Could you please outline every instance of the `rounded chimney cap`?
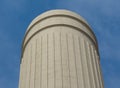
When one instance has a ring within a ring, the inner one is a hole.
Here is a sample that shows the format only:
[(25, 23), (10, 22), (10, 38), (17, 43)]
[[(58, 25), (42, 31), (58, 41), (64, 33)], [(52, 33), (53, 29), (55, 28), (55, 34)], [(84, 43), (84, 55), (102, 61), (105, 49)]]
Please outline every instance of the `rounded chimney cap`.
[(68, 16), (75, 17), (75, 18), (80, 20), (89, 26), (87, 22), (83, 19), (84, 18), (79, 15), (71, 11), (63, 9), (57, 9), (55, 10), (50, 10), (41, 14), (34, 19), (33, 20), (28, 27), (27, 31), (28, 31), (30, 27), (40, 20), (46, 18), (47, 17), (59, 15), (64, 15)]
[[(40, 31), (49, 27), (57, 26), (59, 25), (64, 26), (68, 26), (73, 28), (79, 31), (80, 31), (90, 38), (97, 48), (98, 48), (97, 40), (95, 35), (94, 33), (88, 24), (80, 15), (68, 10), (52, 10), (45, 12), (42, 14), (41, 14), (34, 19), (30, 24), (31, 25), (29, 25), (24, 38), (22, 45), (22, 51), (23, 53), (26, 46), (30, 40), (34, 35), (35, 34), (39, 32), (37, 31)], [(58, 18), (56, 17), (60, 18), (56, 20), (56, 19), (53, 18)]]

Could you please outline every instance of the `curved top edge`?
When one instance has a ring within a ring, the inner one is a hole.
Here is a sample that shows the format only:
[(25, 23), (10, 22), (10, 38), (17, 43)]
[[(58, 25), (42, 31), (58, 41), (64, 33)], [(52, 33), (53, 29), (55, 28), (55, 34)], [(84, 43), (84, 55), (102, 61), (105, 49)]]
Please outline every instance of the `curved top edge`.
[(80, 20), (87, 24), (89, 27), (89, 24), (85, 21), (83, 17), (82, 17), (78, 14), (69, 10), (63, 9), (57, 9), (55, 10), (50, 10), (43, 13), (39, 15), (35, 18), (34, 18), (28, 27), (27, 30), (27, 32), (29, 28), (34, 24), (41, 19), (42, 19), (49, 16), (56, 15), (67, 15), (75, 17)]
[[(25, 50), (23, 48), (25, 39), (30, 30), (30, 28), (36, 24), (36, 23), (42, 19), (52, 16), (57, 15), (66, 15), (67, 17), (67, 15), (75, 18), (76, 19), (80, 20), (83, 24), (86, 24), (84, 25), (88, 27), (88, 28), (92, 33), (95, 39), (96, 43), (97, 43), (97, 40), (95, 35), (88, 23), (85, 21), (85, 19), (78, 14), (69, 10), (63, 9), (57, 9), (53, 10), (50, 10), (43, 13), (39, 15), (34, 19), (32, 21), (28, 27), (23, 41), (22, 46), (22, 52)], [(99, 44), (97, 44), (97, 45), (98, 45)], [(97, 47), (98, 49), (98, 46)], [(99, 54), (99, 53), (98, 52), (98, 54)]]

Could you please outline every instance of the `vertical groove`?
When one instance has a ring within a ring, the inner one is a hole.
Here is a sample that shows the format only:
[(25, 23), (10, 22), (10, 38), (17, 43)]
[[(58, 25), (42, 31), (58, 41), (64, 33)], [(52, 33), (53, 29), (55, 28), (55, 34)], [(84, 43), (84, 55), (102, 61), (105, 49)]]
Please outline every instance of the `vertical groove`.
[(41, 35), (41, 60), (40, 64), (41, 62), (41, 66), (40, 77), (40, 88), (42, 88), (42, 41), (43, 39)]
[(98, 70), (97, 65), (98, 65), (96, 60), (97, 60), (95, 53), (95, 49), (94, 52), (93, 51), (95, 59), (94, 60), (95, 64), (96, 72), (98, 83), (98, 88), (100, 88), (100, 83)]
[(98, 78), (99, 88), (101, 88), (100, 82), (101, 80), (100, 79), (98, 67), (98, 62), (97, 64), (98, 58), (96, 56), (95, 49), (94, 51), (95, 58), (96, 68), (97, 73), (98, 77), (97, 75)]
[(96, 76), (95, 72), (94, 59), (94, 58), (92, 50), (92, 45), (90, 45), (91, 58), (92, 65), (94, 78), (94, 84), (95, 88), (97, 88)]
[(84, 39), (83, 44), (83, 46), (85, 59), (86, 69), (87, 73), (86, 76), (88, 76), (88, 80), (86, 78), (86, 81), (88, 81), (88, 86), (90, 88), (91, 87), (90, 80), (89, 72), (90, 74), (89, 69), (87, 57), (87, 56), (86, 52), (87, 54), (86, 49), (86, 43)]
[[(24, 74), (26, 78), (27, 74), (26, 75), (27, 71), (27, 60), (28, 52), (26, 48), (25, 55), (24, 62), (25, 60), (24, 64), (25, 63), (24, 67), (25, 69), (25, 74)], [(25, 78), (24, 87), (26, 87), (26, 80)]]
[(67, 49), (68, 59), (68, 63), (69, 75), (69, 82), (70, 88), (71, 88), (71, 80), (70, 69), (70, 65), (69, 56), (68, 43), (68, 34), (66, 34), (67, 45)]
[(27, 71), (26, 75), (27, 73), (26, 78), (26, 83), (27, 81), (26, 85), (26, 88), (29, 88), (29, 83), (30, 77), (29, 79), (30, 75), (30, 60), (31, 58), (30, 57), (31, 49), (29, 44), (26, 49), (28, 49), (28, 54), (27, 58), (28, 60), (26, 66), (27, 64), (27, 69), (26, 73)]
[(97, 69), (99, 80), (100, 88), (104, 87), (102, 85), (102, 80), (100, 72), (101, 71), (100, 68), (99, 64), (100, 64), (98, 61), (99, 59), (97, 55), (96, 51), (94, 51), (96, 59)]
[(81, 43), (82, 45), (81, 44), (82, 53), (81, 51), (82, 55), (82, 60), (81, 58), (82, 62), (83, 64), (84, 62), (83, 67), (83, 71), (85, 75), (84, 76), (85, 81), (86, 85), (85, 83), (85, 88), (89, 88), (90, 86), (90, 81), (89, 76), (88, 67), (87, 60), (85, 46), (85, 42), (83, 38)]
[[(85, 69), (85, 67), (83, 63), (82, 65), (83, 69), (82, 67), (83, 71), (83, 77), (84, 83), (84, 87), (87, 88), (88, 83), (87, 85), (86, 81), (87, 83), (85, 72), (86, 74)], [(83, 56), (83, 52), (84, 44), (84, 39), (81, 39), (81, 62), (84, 63), (83, 58), (84, 60)]]
[(48, 55), (49, 51), (48, 53), (48, 33), (47, 36), (47, 88), (48, 88), (48, 57), (49, 59)]
[(21, 88), (23, 87), (23, 81), (24, 83), (23, 79), (24, 75), (23, 76), (24, 72), (23, 74), (24, 70), (24, 67), (23, 69), (24, 63), (24, 58), (23, 56), (22, 63), (22, 80), (21, 85), (22, 83)]
[[(102, 78), (102, 74), (100, 64), (100, 62), (98, 62), (99, 66), (100, 76), (102, 82), (101, 83), (101, 88), (104, 88), (104, 83)], [(99, 60), (99, 55), (98, 58)]]
[(55, 79), (56, 81), (56, 77), (55, 64), (55, 35), (53, 31), (53, 43), (54, 53), (53, 51), (54, 55), (54, 88), (56, 88), (56, 82)]
[(36, 38), (36, 42), (35, 46), (36, 44), (35, 51), (35, 66), (34, 79), (34, 88), (36, 88), (36, 84), (35, 86), (36, 80), (36, 61), (37, 57), (36, 59), (37, 51), (37, 40)]
[(78, 88), (78, 76), (77, 71), (76, 60), (75, 47), (74, 36), (72, 34), (73, 44), (73, 51), (75, 59), (75, 64), (76, 76), (77, 84), (77, 88)]
[[(22, 61), (23, 66), (21, 67), (23, 67), (22, 74), (24, 74), (24, 57), (23, 59), (23, 63)], [(23, 82), (22, 83), (22, 87), (24, 87), (24, 75), (22, 76)]]
[(26, 60), (26, 83), (25, 87), (27, 87), (27, 72), (28, 74), (27, 70), (28, 68), (27, 64), (28, 66), (29, 56), (28, 58), (29, 53), (27, 48), (29, 47), (26, 48), (27, 52), (27, 53), (26, 57), (27, 55)]
[(29, 78), (29, 87), (27, 88), (31, 88), (30, 87), (31, 75), (31, 68), (32, 60), (31, 62), (32, 58), (32, 45), (30, 45), (30, 71), (29, 75), (30, 73)]
[(83, 88), (87, 88), (85, 84), (85, 81), (84, 76), (85, 78), (83, 65), (82, 61), (83, 63), (82, 57), (82, 53), (81, 48), (82, 50), (81, 42), (82, 42), (80, 38), (81, 37), (78, 37), (79, 43), (79, 47), (80, 55), (81, 59), (80, 57), (81, 67), (82, 69), (81, 70), (83, 83)]
[[(21, 87), (25, 87), (25, 60), (26, 56), (24, 56), (23, 63), (23, 75), (24, 73), (23, 77), (23, 81), (22, 85), (24, 86)], [(26, 55), (26, 50), (25, 53)]]
[(22, 88), (23, 84), (23, 59), (25, 58), (22, 58), (22, 62), (21, 67), (22, 68), (21, 71), (21, 83), (20, 88)]
[(93, 71), (92, 70), (91, 63), (91, 59), (89, 47), (89, 43), (87, 41), (85, 45), (86, 45), (86, 50), (85, 48), (86, 52), (86, 56), (88, 57), (87, 62), (88, 66), (89, 78), (90, 84), (90, 88), (93, 88), (93, 80), (94, 78), (92, 76)]
[(31, 72), (30, 77), (31, 75), (30, 82), (30, 88), (34, 88), (34, 83), (35, 85), (34, 81), (35, 75), (34, 76), (35, 72), (35, 44), (36, 46), (35, 42), (36, 43), (35, 39), (34, 39), (31, 44), (32, 44), (31, 53), (31, 59), (32, 57), (31, 64)]
[(62, 79), (62, 88), (63, 88), (63, 73), (62, 60), (62, 48), (61, 44), (62, 46), (61, 39), (61, 31), (60, 33), (60, 50), (61, 62), (61, 67)]
[[(84, 88), (84, 84), (83, 73), (83, 69), (81, 68), (83, 68), (81, 60), (81, 53), (80, 49), (81, 51), (80, 45), (80, 41), (79, 36), (77, 37), (78, 43), (78, 52), (79, 58), (78, 58), (80, 65), (80, 74), (78, 75), (81, 75), (79, 79), (79, 82), (82, 82), (80, 83), (78, 88), (81, 88), (79, 87)], [(79, 66), (79, 65), (78, 64), (78, 66)], [(81, 85), (80, 86), (80, 84), (81, 84)]]
[(90, 60), (90, 62), (89, 60), (91, 67), (90, 65), (91, 69), (91, 81), (92, 79), (91, 83), (92, 81), (91, 85), (92, 83), (92, 88), (96, 88), (95, 78), (94, 75), (95, 77), (94, 72), (93, 60), (91, 59), (93, 59), (91, 55), (92, 55), (91, 52), (90, 44), (88, 43), (87, 42), (88, 49), (88, 53)]
[[(87, 66), (88, 74), (89, 84), (90, 88), (94, 88), (92, 86), (92, 81), (91, 80), (92, 78), (91, 77), (90, 66), (90, 62), (89, 58), (90, 60), (89, 53), (87, 45), (87, 42), (84, 42), (85, 46), (85, 50), (86, 54), (85, 53)], [(87, 58), (88, 58), (88, 59), (87, 60)]]
[(37, 36), (36, 43), (36, 52), (35, 50), (36, 54), (36, 59), (35, 64), (36, 62), (35, 68), (36, 72), (35, 70), (35, 88), (39, 88), (38, 87), (40, 88), (40, 66), (41, 68), (40, 63), (41, 63), (40, 60), (41, 60), (40, 55), (41, 57), (40, 52), (40, 39), (38, 37), (40, 36)]
[(27, 48), (25, 51), (25, 55), (23, 61), (23, 75), (24, 73), (23, 78), (23, 84), (22, 82), (24, 88), (26, 84), (25, 78), (26, 76), (26, 60)]
[[(100, 65), (100, 61), (99, 63), (99, 67), (100, 73), (101, 82), (102, 80), (101, 85), (102, 87), (100, 88), (104, 88), (104, 83), (102, 78), (102, 74)], [(99, 57), (98, 56), (98, 58), (99, 58)]]
[(93, 46), (91, 46), (92, 50), (93, 62), (95, 75), (94, 74), (96, 82), (96, 87), (99, 88), (99, 81), (98, 83), (99, 79), (98, 81), (97, 71), (95, 59), (96, 59), (94, 54), (94, 50)]

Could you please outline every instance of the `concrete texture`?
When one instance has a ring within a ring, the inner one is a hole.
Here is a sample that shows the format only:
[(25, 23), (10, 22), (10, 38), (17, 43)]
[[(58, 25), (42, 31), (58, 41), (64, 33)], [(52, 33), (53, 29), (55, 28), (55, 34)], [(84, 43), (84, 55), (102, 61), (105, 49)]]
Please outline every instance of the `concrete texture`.
[(20, 71), (20, 75), (19, 88), (103, 88), (103, 82), (101, 74), (100, 66), (100, 62), (97, 44), (96, 38), (94, 34), (86, 21), (81, 17), (75, 13), (65, 10), (52, 10), (42, 14), (35, 18), (29, 26), (27, 30), (23, 41), (22, 52), (21, 64)]

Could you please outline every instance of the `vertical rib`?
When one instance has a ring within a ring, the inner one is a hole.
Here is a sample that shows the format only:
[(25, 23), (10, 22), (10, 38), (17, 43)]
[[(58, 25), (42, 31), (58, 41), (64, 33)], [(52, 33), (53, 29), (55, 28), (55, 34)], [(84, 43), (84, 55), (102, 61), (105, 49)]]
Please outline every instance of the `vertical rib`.
[(42, 53), (42, 88), (47, 88), (47, 80), (48, 82), (47, 78), (48, 76), (47, 69), (47, 58), (48, 60), (47, 55), (47, 35), (45, 34), (43, 38), (42, 45), (43, 43), (42, 50), (43, 48)]
[(95, 54), (97, 67), (98, 75), (99, 80), (100, 88), (103, 88), (103, 83), (100, 71), (101, 71), (100, 66), (99, 60), (96, 50), (94, 52)]
[(74, 43), (72, 34), (69, 34), (68, 37), (68, 44), (69, 58), (69, 63), (70, 67), (68, 68), (70, 68), (70, 72), (71, 80), (70, 79), (71, 83), (70, 86), (71, 84), (71, 88), (77, 88), (77, 83), (76, 70), (76, 62), (75, 58), (76, 60), (74, 53), (74, 46), (73, 41)]
[(24, 65), (25, 72), (24, 75), (25, 76), (24, 79), (24, 87), (26, 87), (26, 83), (27, 83), (26, 79), (27, 73), (26, 75), (27, 71), (27, 62), (28, 56), (27, 58), (28, 54), (28, 50), (26, 48), (25, 52)]
[(32, 45), (30, 45), (30, 71), (29, 75), (30, 73), (29, 78), (29, 87), (28, 88), (32, 87), (31, 86), (31, 70), (32, 58)]
[(36, 72), (35, 79), (35, 88), (41, 88), (40, 85), (40, 80), (41, 78), (40, 77), (41, 69), (41, 36), (36, 36), (39, 37), (40, 37), (39, 39), (37, 38), (36, 43), (36, 65), (35, 69), (36, 67), (36, 71), (35, 74)]
[(49, 54), (48, 49), (49, 49), (48, 44), (49, 44), (48, 39), (48, 33), (47, 36), (47, 88), (48, 88), (48, 60), (49, 56), (48, 58)]
[(31, 75), (30, 88), (34, 88), (35, 86), (34, 87), (35, 83), (34, 84), (35, 80), (34, 82), (35, 76), (35, 57), (36, 49), (35, 51), (36, 45), (36, 41), (37, 40), (33, 39), (32, 46), (32, 50), (31, 59), (32, 57), (31, 64)]
[(62, 63), (63, 69), (63, 88), (69, 88), (70, 87), (69, 80), (69, 74), (68, 76), (69, 72), (68, 61), (67, 50), (67, 46), (66, 37), (66, 33), (62, 33), (62, 37), (61, 35), (62, 39), (62, 54), (63, 58), (62, 56), (63, 60), (62, 61), (63, 65)]
[(83, 44), (85, 44), (85, 48), (86, 56), (86, 60), (88, 73), (88, 78), (90, 85), (89, 83), (90, 88), (93, 88), (93, 83), (91, 82), (94, 82), (90, 80), (92, 80), (91, 74), (92, 76), (91, 71), (91, 67), (90, 60), (89, 47), (89, 43), (87, 41)]
[(84, 76), (86, 76), (84, 74), (84, 70), (82, 60), (82, 53), (81, 42), (82, 42), (80, 38), (81, 37), (78, 37), (79, 47), (80, 60), (80, 65), (81, 69), (80, 67), (81, 71), (80, 69), (81, 75), (81, 84), (84, 85), (80, 88), (86, 88)]
[[(24, 88), (25, 86), (25, 66), (26, 68), (25, 63), (26, 56), (24, 54), (24, 57), (22, 61), (24, 62), (22, 62), (23, 66), (23, 70), (22, 73), (24, 74), (22, 80), (23, 78), (22, 87)], [(25, 53), (26, 55), (26, 51), (25, 49)]]
[(26, 87), (26, 78), (25, 80), (26, 76), (26, 67), (27, 69), (26, 64), (27, 53), (27, 49), (26, 48), (24, 57), (23, 62), (23, 75), (24, 73), (23, 78), (23, 88)]
[(84, 83), (85, 88), (90, 88), (90, 82), (88, 68), (87, 60), (85, 48), (85, 43), (84, 39), (81, 39), (81, 55), (82, 53), (81, 57), (82, 56), (81, 60), (82, 58), (83, 68), (83, 73), (84, 71), (83, 75), (84, 73), (85, 85)]
[(55, 50), (55, 65), (54, 63), (55, 67), (54, 69), (56, 70), (54, 70), (55, 72), (55, 88), (62, 88), (62, 68), (61, 55), (60, 41), (60, 33), (58, 32), (56, 33), (54, 33), (54, 37), (55, 41), (54, 40), (55, 44), (54, 48)]
[(54, 73), (55, 75), (54, 71), (55, 73), (54, 68), (55, 68), (54, 65), (55, 62), (54, 61), (55, 57), (54, 59), (54, 38), (52, 37), (54, 37), (53, 33), (49, 33), (51, 34), (48, 34), (48, 87), (50, 88), (54, 88), (54, 75), (55, 77)]
[(35, 45), (35, 67), (34, 80), (34, 88), (36, 88), (36, 75), (37, 71), (36, 73), (36, 69), (37, 65), (36, 67), (37, 63), (36, 60), (37, 62), (36, 58), (37, 60), (37, 40), (36, 38)]
[(76, 60), (77, 62), (76, 58), (77, 60), (76, 56), (75, 52), (76, 53), (75, 47), (75, 43), (74, 36), (72, 34), (73, 44), (73, 50), (75, 62), (75, 66), (76, 76), (77, 86), (76, 84), (77, 88), (78, 88), (78, 74)]
[(87, 51), (88, 51), (89, 62), (88, 60), (90, 67), (90, 74), (91, 84), (91, 88), (96, 88), (96, 84), (95, 80), (96, 82), (94, 75), (94, 71), (93, 60), (91, 50), (90, 45), (87, 41), (87, 45), (88, 49)]
[(60, 33), (60, 51), (61, 63), (61, 69), (62, 81), (62, 88), (63, 88), (63, 68), (62, 63), (63, 65), (62, 61), (63, 63), (62, 56), (62, 42), (61, 35), (61, 31)]
[(69, 74), (68, 73), (69, 77), (69, 82), (70, 88), (71, 88), (71, 81), (70, 68), (70, 62), (69, 58), (70, 60), (69, 56), (68, 43), (68, 34), (66, 34), (67, 47), (68, 60), (68, 64)]
[(29, 80), (28, 82), (29, 78), (28, 79), (29, 75), (29, 71), (28, 73), (29, 69), (28, 71), (29, 67), (28, 65), (29, 63), (29, 50), (28, 49), (29, 47), (27, 45), (26, 50), (27, 50), (25, 55), (26, 55), (25, 59), (26, 57), (26, 63), (24, 68), (26, 68), (25, 71), (26, 69), (25, 74), (25, 78), (26, 76), (25, 82), (26, 80), (25, 85), (25, 87), (28, 87), (29, 82), (28, 84)]
[(26, 67), (27, 67), (26, 72), (26, 86), (24, 87), (29, 88), (29, 83), (30, 77), (29, 79), (30, 75), (30, 60), (31, 58), (30, 57), (31, 49), (29, 44), (26, 49), (28, 49), (27, 53), (28, 52), (27, 58), (27, 62)]
[[(85, 65), (83, 61), (84, 57), (83, 59), (83, 51), (84, 53), (83, 48), (83, 39), (79, 38), (80, 44), (79, 43), (80, 47), (81, 58), (81, 62), (82, 68), (83, 78), (84, 88), (88, 88), (87, 87), (86, 74), (85, 68), (84, 64)], [(80, 37), (81, 37), (81, 36), (80, 35)]]
[(53, 31), (53, 46), (54, 50), (53, 48), (54, 52), (53, 50), (54, 54), (53, 53), (54, 57), (54, 88), (56, 88), (56, 76), (55, 65), (56, 61), (55, 63), (55, 51), (56, 53), (55, 48), (55, 35)]
[(41, 66), (40, 71), (41, 69), (40, 74), (40, 88), (42, 88), (42, 58), (43, 60), (42, 55), (42, 51), (43, 49), (42, 48), (43, 44), (42, 46), (43, 37), (41, 35), (41, 58), (40, 56), (41, 60), (41, 63), (40, 61)]
[(24, 57), (23, 56), (22, 61), (20, 67), (21, 68), (20, 75), (20, 82), (19, 80), (20, 84), (19, 82), (19, 88), (23, 88), (23, 74), (24, 76), (23, 71), (23, 61)]
[(94, 73), (96, 84), (96, 88), (100, 88), (99, 83), (98, 75), (97, 70), (96, 64), (95, 60), (96, 60), (94, 52), (94, 49), (92, 45), (91, 44), (91, 49), (93, 61), (93, 66), (94, 64), (93, 68), (94, 66), (94, 71), (95, 75)]

